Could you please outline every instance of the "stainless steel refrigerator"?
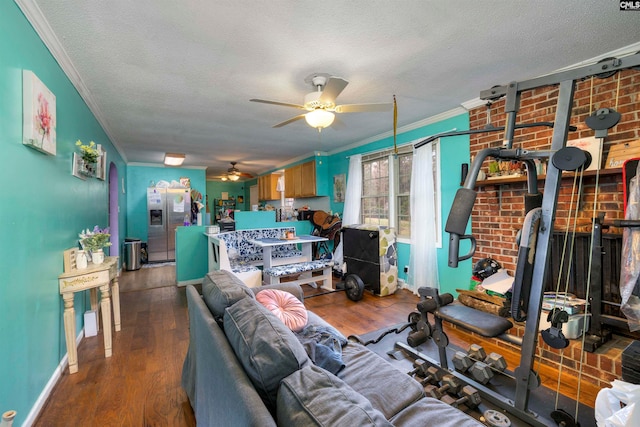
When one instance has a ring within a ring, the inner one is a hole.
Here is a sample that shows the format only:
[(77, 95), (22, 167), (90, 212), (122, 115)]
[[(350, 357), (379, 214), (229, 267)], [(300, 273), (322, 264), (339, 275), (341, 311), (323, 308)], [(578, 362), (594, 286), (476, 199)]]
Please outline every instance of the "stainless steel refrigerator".
[(171, 261), (175, 260), (175, 231), (177, 226), (183, 225), (185, 221), (185, 216), (190, 222), (191, 214), (191, 209), (190, 190), (185, 188), (173, 189), (175, 188), (147, 188), (147, 213), (148, 235), (147, 249), (149, 262)]

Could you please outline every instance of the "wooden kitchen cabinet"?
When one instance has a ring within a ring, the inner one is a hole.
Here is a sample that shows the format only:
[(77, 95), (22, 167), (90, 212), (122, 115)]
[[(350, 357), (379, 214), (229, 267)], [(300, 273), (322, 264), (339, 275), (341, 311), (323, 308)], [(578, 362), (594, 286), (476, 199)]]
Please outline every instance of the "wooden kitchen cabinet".
[(281, 175), (275, 174), (269, 174), (258, 177), (258, 190), (259, 200), (280, 200), (280, 193), (276, 189), (278, 180)]
[(311, 161), (301, 165), (301, 186), (300, 197), (312, 197), (316, 196), (316, 174), (315, 161)]
[(309, 162), (294, 166), (285, 170), (285, 197), (290, 198), (316, 197), (316, 176), (315, 161), (311, 161)]

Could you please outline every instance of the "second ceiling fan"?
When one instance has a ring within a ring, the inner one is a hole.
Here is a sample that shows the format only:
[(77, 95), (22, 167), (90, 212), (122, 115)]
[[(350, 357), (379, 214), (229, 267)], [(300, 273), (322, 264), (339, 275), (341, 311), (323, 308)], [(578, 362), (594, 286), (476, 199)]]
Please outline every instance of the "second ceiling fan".
[(236, 181), (241, 178), (253, 178), (252, 174), (240, 171), (236, 166), (237, 162), (233, 161), (234, 162), (230, 162), (231, 166), (227, 171), (227, 173), (220, 178), (224, 181), (230, 180), (232, 181)]
[(392, 107), (393, 103), (380, 103), (350, 104), (336, 105), (336, 99), (345, 88), (349, 82), (341, 78), (322, 73), (316, 73), (306, 77), (305, 82), (312, 84), (316, 91), (306, 94), (304, 100), (304, 105), (295, 104), (261, 99), (251, 99), (249, 101), (295, 108), (308, 111), (273, 126), (274, 128), (278, 128), (304, 118), (309, 125), (320, 131), (334, 123), (336, 113), (377, 112), (389, 111)]

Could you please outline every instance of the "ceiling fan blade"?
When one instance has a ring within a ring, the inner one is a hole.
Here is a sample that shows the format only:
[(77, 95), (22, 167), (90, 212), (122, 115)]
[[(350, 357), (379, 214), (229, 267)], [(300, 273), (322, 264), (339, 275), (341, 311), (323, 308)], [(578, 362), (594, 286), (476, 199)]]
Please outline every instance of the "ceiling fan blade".
[(322, 93), (319, 99), (320, 103), (335, 103), (335, 100), (349, 83), (349, 82), (339, 77), (330, 77), (323, 88)]
[(297, 108), (301, 109), (305, 109), (305, 107), (301, 105), (289, 103), (259, 99), (250, 99), (251, 102), (255, 102), (269, 104), (282, 106), (289, 107)]
[(368, 112), (382, 112), (391, 110), (393, 105), (392, 103), (370, 103), (368, 104), (351, 104), (339, 105), (335, 107), (335, 112), (340, 113)]
[(296, 116), (285, 121), (272, 126), (273, 128), (277, 128), (282, 127), (295, 121), (305, 118), (305, 114), (301, 114), (301, 115)]
[(237, 172), (236, 175), (247, 178), (253, 178), (254, 176), (252, 174), (244, 172)]

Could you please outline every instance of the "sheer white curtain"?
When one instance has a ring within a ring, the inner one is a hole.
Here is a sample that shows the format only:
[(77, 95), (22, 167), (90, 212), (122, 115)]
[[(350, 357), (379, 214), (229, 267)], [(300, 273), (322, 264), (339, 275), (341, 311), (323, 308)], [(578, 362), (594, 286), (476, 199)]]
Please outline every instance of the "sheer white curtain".
[[(347, 182), (344, 207), (342, 221), (342, 225), (358, 224), (360, 221), (360, 215), (362, 188), (362, 156), (359, 154), (350, 156), (349, 168), (347, 178)], [(336, 263), (337, 269), (344, 272), (343, 263), (343, 244), (341, 240), (337, 248), (335, 249), (333, 258)]]
[(416, 150), (413, 159), (410, 196), (411, 216), (411, 244), (408, 279), (408, 287), (412, 292), (417, 293), (417, 288), (425, 286), (439, 288), (437, 265), (436, 242), (435, 189), (433, 170), (433, 145), (429, 144)]

